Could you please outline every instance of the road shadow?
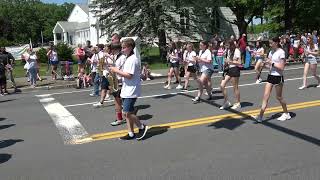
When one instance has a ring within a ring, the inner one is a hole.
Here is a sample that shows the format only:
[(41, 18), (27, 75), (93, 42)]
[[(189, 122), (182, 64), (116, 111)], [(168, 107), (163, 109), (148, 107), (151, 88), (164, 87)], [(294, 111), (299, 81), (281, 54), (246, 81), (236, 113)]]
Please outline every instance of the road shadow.
[(7, 118), (1, 118), (0, 116), (0, 121), (3, 121)]
[[(299, 139), (313, 144), (317, 146), (320, 146), (320, 140), (314, 137), (295, 131), (282, 126), (277, 124), (272, 123), (268, 121), (264, 121), (261, 123), (257, 123), (257, 125), (262, 125), (278, 131), (283, 133), (294, 137)], [(245, 122), (245, 120), (248, 120), (253, 121), (256, 123), (255, 119), (249, 115), (246, 114), (236, 110), (230, 108), (224, 110), (242, 117), (239, 119)], [(214, 102), (202, 101), (217, 108), (219, 108), (221, 105)], [(186, 96), (190, 98), (194, 98), (193, 96), (186, 94), (179, 94), (185, 96)], [(291, 112), (289, 112), (294, 118), (296, 115), (295, 113)], [(280, 113), (276, 113), (274, 117), (278, 117)], [(234, 129), (239, 126), (234, 125), (232, 128)], [(237, 124), (241, 125), (240, 123)]]
[(317, 88), (318, 84), (313, 84), (309, 85), (305, 88), (313, 88), (311, 87), (316, 88)]
[(243, 120), (239, 119), (231, 118), (232, 117), (227, 117), (217, 122), (215, 122), (213, 123), (208, 125), (208, 127), (215, 127), (215, 129), (219, 129), (224, 128), (229, 130), (233, 130), (238, 127), (245, 123)]
[(10, 124), (6, 125), (0, 125), (0, 130), (6, 129), (16, 125), (17, 124)]
[(165, 95), (153, 97), (156, 99), (166, 99), (171, 98), (177, 95), (178, 94), (167, 94)]
[(138, 110), (147, 109), (151, 107), (150, 105), (139, 105), (135, 106)]
[(145, 115), (140, 115), (138, 116), (139, 120), (148, 120), (152, 118), (154, 116), (149, 114), (143, 114)]
[(212, 94), (221, 93), (223, 92), (220, 90), (214, 90), (213, 89)]
[(249, 102), (241, 102), (241, 106), (242, 108), (246, 107), (253, 106), (253, 103)]
[(10, 139), (6, 140), (1, 140), (0, 143), (0, 149), (8, 147), (13, 145), (19, 142), (23, 142), (25, 140), (19, 139)]
[(4, 163), (10, 160), (12, 156), (11, 154), (0, 154), (0, 164)]
[(151, 127), (148, 131), (144, 138), (142, 139), (145, 140), (146, 140), (154, 136), (162, 134), (168, 131), (169, 126), (164, 126), (162, 127)]
[(3, 103), (13, 101), (17, 99), (9, 99), (7, 100), (1, 100), (0, 103)]

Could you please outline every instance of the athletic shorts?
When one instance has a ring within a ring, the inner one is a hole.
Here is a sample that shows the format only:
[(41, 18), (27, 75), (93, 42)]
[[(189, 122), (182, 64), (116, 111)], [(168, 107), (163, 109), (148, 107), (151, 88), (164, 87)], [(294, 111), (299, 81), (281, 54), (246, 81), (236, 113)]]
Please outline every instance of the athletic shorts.
[(53, 65), (58, 65), (59, 63), (59, 61), (50, 61), (50, 64)]
[(171, 67), (174, 68), (179, 68), (179, 63), (178, 62), (172, 63), (170, 61), (170, 69)]
[(119, 97), (117, 98), (122, 98), (120, 97), (121, 91), (121, 87), (118, 91), (112, 92), (112, 94), (115, 98)]
[(195, 66), (188, 66), (187, 69), (188, 72), (192, 73), (196, 73), (196, 69)]
[(204, 74), (208, 77), (211, 78), (212, 75), (214, 71), (211, 69), (207, 69), (201, 73)]
[(317, 64), (317, 62), (316, 58), (312, 57), (307, 57), (306, 60), (307, 63), (312, 64)]
[(226, 75), (230, 76), (231, 77), (240, 77), (240, 68), (238, 67), (232, 67), (228, 69), (226, 73)]
[(267, 78), (267, 82), (272, 83), (270, 84), (276, 85), (283, 84), (284, 83), (284, 79), (283, 76), (277, 76), (271, 75), (269, 74)]
[(109, 83), (106, 77), (105, 76), (101, 76), (101, 89), (109, 90)]
[(134, 105), (137, 99), (138, 98), (122, 98), (123, 112), (126, 113), (130, 112), (134, 112)]

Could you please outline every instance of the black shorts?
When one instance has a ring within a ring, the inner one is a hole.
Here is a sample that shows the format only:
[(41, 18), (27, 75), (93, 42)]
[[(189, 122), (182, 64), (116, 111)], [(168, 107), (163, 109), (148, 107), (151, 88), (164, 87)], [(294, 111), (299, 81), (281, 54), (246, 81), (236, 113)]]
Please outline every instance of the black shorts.
[(170, 69), (171, 67), (174, 68), (179, 68), (179, 63), (178, 62), (172, 63), (170, 61)]
[(240, 77), (240, 68), (238, 67), (231, 67), (230, 69), (229, 67), (226, 73), (226, 75), (230, 76), (231, 77)]
[(284, 77), (282, 76), (277, 76), (271, 75), (269, 74), (267, 78), (267, 82), (272, 83), (270, 84), (277, 85), (285, 83), (284, 82)]
[(0, 85), (6, 85), (6, 76), (5, 75), (1, 75), (0, 78)]
[(121, 89), (117, 90), (119, 91), (112, 92), (112, 94), (115, 98), (119, 97), (117, 98), (122, 98), (120, 97), (121, 91)]
[(195, 66), (188, 66), (187, 71), (191, 73), (196, 73), (196, 69)]
[(101, 76), (101, 89), (108, 90), (109, 90), (109, 83), (106, 77), (105, 76)]

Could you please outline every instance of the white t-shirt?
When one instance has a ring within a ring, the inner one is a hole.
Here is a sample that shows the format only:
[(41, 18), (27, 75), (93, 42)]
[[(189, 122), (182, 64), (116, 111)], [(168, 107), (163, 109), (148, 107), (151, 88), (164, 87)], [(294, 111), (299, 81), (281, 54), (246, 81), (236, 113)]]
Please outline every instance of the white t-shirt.
[(258, 60), (259, 59), (262, 57), (261, 53), (264, 52), (264, 49), (265, 48), (261, 47), (257, 49), (255, 53), (256, 53), (255, 56)]
[(195, 61), (192, 61), (193, 57), (197, 56), (196, 55), (196, 52), (194, 51), (190, 51), (192, 52), (187, 52), (185, 58), (185, 60), (188, 64), (188, 66), (194, 66), (195, 65)]
[(129, 79), (122, 77), (123, 85), (122, 84), (121, 95), (120, 93), (121, 98), (136, 98), (140, 96), (141, 94), (141, 81), (140, 77), (141, 71), (140, 65), (140, 61), (134, 54), (126, 58), (122, 71), (130, 74), (133, 75), (131, 79)]
[(179, 53), (177, 49), (176, 48), (173, 52), (172, 51), (170, 55), (173, 56), (174, 56), (174, 58), (170, 58), (170, 62), (173, 63), (177, 63), (178, 62), (180, 58), (179, 59), (178, 53)]
[(91, 62), (91, 72), (97, 72), (97, 69), (100, 57), (99, 53), (95, 53), (95, 55), (94, 53), (90, 60)]
[[(201, 49), (198, 56), (202, 59), (210, 60), (211, 62), (212, 58), (212, 55), (210, 50), (208, 49), (206, 49), (203, 53)], [(199, 64), (200, 68), (200, 72), (203, 72), (207, 70), (208, 69), (214, 70), (213, 65), (210, 61), (210, 63), (200, 62)]]
[(28, 64), (28, 69), (35, 68), (37, 67), (37, 58), (36, 54), (31, 54), (29, 57), (28, 61), (29, 65)]
[[(306, 48), (307, 48), (307, 51), (312, 52), (318, 51), (318, 45), (316, 44), (314, 44), (314, 49), (311, 49), (309, 44)], [(310, 58), (316, 58), (316, 56), (312, 54), (308, 54), (307, 57)]]
[[(283, 62), (285, 58), (285, 53), (283, 49), (279, 48), (274, 52), (272, 53), (270, 50), (269, 57), (270, 59), (271, 57), (272, 63), (283, 63)], [(270, 73), (269, 73), (270, 75), (279, 76), (283, 76), (283, 71), (271, 66), (270, 69)]]
[[(233, 60), (240, 59), (241, 59), (241, 53), (239, 49), (237, 47), (234, 52), (233, 59)], [(230, 54), (231, 56), (230, 50), (228, 50), (228, 55), (227, 59), (230, 59)], [(236, 67), (236, 65), (232, 64), (231, 65), (230, 63), (229, 68)]]
[[(120, 55), (116, 55), (113, 57), (118, 59), (115, 60), (115, 67), (119, 68), (117, 69), (122, 69), (126, 60), (126, 56), (122, 54)], [(117, 77), (119, 81), (122, 81), (122, 77), (117, 74)]]
[(52, 50), (50, 56), (50, 61), (58, 61), (58, 59), (57, 52)]

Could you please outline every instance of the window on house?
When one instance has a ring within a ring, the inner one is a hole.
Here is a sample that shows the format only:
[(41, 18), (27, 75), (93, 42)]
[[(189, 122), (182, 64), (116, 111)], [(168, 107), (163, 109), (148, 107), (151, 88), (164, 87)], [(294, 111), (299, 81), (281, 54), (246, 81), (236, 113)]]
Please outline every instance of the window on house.
[(186, 34), (190, 29), (190, 20), (189, 11), (187, 9), (183, 9), (181, 13), (180, 14), (180, 30), (182, 34)]
[(56, 33), (56, 36), (57, 40), (62, 40), (62, 38), (61, 33)]

